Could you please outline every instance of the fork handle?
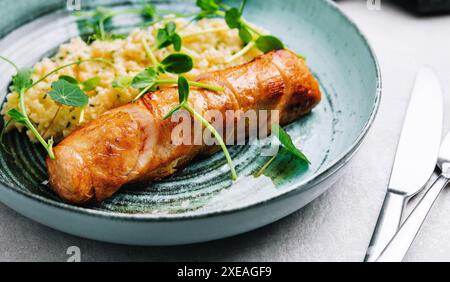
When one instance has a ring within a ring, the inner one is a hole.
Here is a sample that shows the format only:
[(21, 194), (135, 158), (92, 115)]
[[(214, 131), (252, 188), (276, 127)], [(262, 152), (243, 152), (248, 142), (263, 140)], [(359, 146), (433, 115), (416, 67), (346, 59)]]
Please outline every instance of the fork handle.
[(412, 244), (429, 212), (442, 191), (449, 183), (449, 179), (441, 175), (436, 181), (410, 215), (397, 233), (377, 260), (377, 262), (401, 262)]
[(395, 234), (400, 226), (405, 205), (407, 201), (407, 196), (392, 192), (388, 192), (386, 195), (372, 238), (364, 261), (367, 262), (374, 262), (380, 255), (391, 239)]

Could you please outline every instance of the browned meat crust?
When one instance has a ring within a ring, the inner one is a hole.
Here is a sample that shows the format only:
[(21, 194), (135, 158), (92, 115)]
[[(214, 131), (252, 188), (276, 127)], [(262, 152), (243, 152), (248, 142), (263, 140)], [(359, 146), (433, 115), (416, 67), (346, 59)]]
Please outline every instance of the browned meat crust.
[[(179, 104), (177, 87), (171, 87), (146, 95), (137, 103), (126, 105), (106, 113), (96, 120), (74, 132), (54, 148), (56, 160), (47, 159), (47, 163), (51, 187), (65, 201), (76, 204), (82, 204), (93, 199), (100, 201), (109, 198), (125, 184), (140, 181), (149, 181), (163, 178), (171, 175), (201, 154), (213, 152), (217, 149), (206, 146), (184, 145), (177, 146), (172, 144), (171, 131), (179, 124), (163, 118), (168, 112)], [(263, 55), (248, 64), (202, 75), (197, 80), (201, 82), (225, 87), (225, 93), (218, 93), (202, 89), (192, 89), (189, 102), (201, 113), (211, 110), (219, 110), (224, 116), (227, 110), (280, 110), (281, 125), (290, 123), (309, 112), (320, 102), (321, 96), (318, 83), (309, 70), (304, 61), (288, 50), (280, 50)]]

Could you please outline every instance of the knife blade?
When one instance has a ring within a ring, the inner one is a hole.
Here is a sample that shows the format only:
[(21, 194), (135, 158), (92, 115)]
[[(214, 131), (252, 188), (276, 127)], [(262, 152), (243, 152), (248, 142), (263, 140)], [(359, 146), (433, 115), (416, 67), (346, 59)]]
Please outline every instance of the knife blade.
[(422, 67), (417, 76), (410, 103), (405, 119), (398, 147), (386, 196), (365, 258), (366, 262), (374, 262), (381, 254), (384, 249), (396, 233), (401, 224), (403, 212), (406, 204), (410, 199), (422, 190), (430, 178), (436, 166), (442, 136), (443, 120), (443, 97), (441, 85), (434, 71), (428, 67)]

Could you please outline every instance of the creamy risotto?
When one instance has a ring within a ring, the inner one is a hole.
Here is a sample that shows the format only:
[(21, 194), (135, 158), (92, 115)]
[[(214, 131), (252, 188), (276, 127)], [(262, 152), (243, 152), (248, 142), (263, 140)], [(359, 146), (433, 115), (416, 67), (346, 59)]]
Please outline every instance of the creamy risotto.
[[(146, 29), (137, 29), (133, 31), (124, 39), (119, 39), (103, 41), (97, 40), (89, 45), (80, 38), (74, 38), (68, 43), (61, 46), (57, 54), (51, 58), (45, 58), (34, 66), (33, 81), (37, 80), (57, 67), (80, 60), (85, 60), (91, 58), (103, 58), (112, 62), (113, 66), (100, 62), (90, 62), (63, 69), (28, 91), (25, 96), (25, 102), (30, 119), (35, 123), (37, 129), (45, 139), (52, 137), (59, 139), (66, 136), (83, 123), (93, 120), (106, 111), (130, 102), (140, 92), (132, 88), (122, 89), (113, 87), (112, 83), (116, 78), (126, 76), (131, 78), (152, 64), (147, 57), (142, 44), (142, 39), (146, 40), (150, 45), (154, 45), (157, 31), (165, 25), (161, 23)], [(193, 77), (203, 72), (222, 69), (234, 65), (242, 64), (251, 60), (262, 53), (256, 48), (231, 63), (226, 63), (227, 59), (242, 49), (243, 45), (236, 29), (230, 30), (223, 19), (206, 19), (190, 24), (186, 19), (175, 20), (177, 26), (177, 30), (183, 38), (183, 47), (181, 51), (191, 56), (194, 61), (194, 69), (186, 76)], [(81, 109), (72, 107), (57, 105), (48, 95), (52, 82), (56, 81), (62, 75), (72, 76), (82, 82), (98, 76), (100, 83), (94, 90), (88, 92), (90, 102), (84, 111), (84, 121), (80, 120)], [(18, 93), (12, 93), (8, 95), (1, 113), (8, 120), (7, 111), (13, 108), (18, 108)], [(156, 57), (161, 60), (174, 50), (170, 48), (155, 52)], [(23, 126), (16, 123), (11, 123), (9, 129), (15, 128), (22, 130)], [(31, 132), (27, 132), (30, 139), (36, 141), (35, 137)]]

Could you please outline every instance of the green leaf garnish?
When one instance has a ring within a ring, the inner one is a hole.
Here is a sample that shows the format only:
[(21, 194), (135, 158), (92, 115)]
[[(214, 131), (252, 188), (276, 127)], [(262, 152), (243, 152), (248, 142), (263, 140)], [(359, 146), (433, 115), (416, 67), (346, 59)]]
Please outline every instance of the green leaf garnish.
[(95, 89), (101, 82), (101, 81), (100, 77), (94, 77), (92, 78), (87, 80), (81, 83), (81, 84), (83, 87), (83, 91), (87, 91), (86, 92), (90, 91), (95, 90)]
[(97, 7), (91, 19), (87, 20), (87, 26), (90, 26), (93, 30), (94, 36), (93, 36), (95, 39), (104, 40), (106, 39), (106, 32), (110, 30), (111, 28), (110, 22), (114, 15), (114, 12), (110, 9), (103, 7)]
[(52, 91), (49, 92), (49, 94), (53, 100), (61, 104), (69, 106), (79, 107), (87, 105), (89, 101), (89, 97), (81, 90), (79, 86), (69, 82), (63, 79), (57, 81), (52, 83)]
[(260, 36), (256, 41), (256, 47), (264, 53), (267, 53), (276, 50), (281, 50), (285, 48), (284, 45), (281, 40), (273, 36)]
[(220, 7), (216, 1), (212, 0), (197, 0), (196, 3), (197, 6), (202, 9), (202, 11), (214, 12), (219, 10), (220, 8)]
[(59, 80), (63, 80), (75, 85), (82, 86), (84, 92), (85, 91), (91, 91), (95, 89), (100, 83), (101, 81), (100, 77), (94, 77), (83, 82), (78, 81), (77, 79), (71, 76), (63, 75), (59, 77)]
[(132, 81), (133, 81), (133, 77), (119, 76), (121, 77), (116, 78), (112, 83), (112, 87), (115, 88), (121, 88), (123, 89), (131, 87)]
[(190, 113), (193, 117), (201, 122), (205, 128), (209, 130), (215, 137), (220, 145), (224, 153), (231, 171), (231, 176), (232, 180), (237, 180), (237, 174), (233, 162), (226, 145), (222, 137), (216, 129), (212, 126), (210, 122), (205, 119), (202, 115), (195, 111), (188, 101), (190, 92), (189, 82), (185, 77), (180, 76), (178, 80), (178, 84), (179, 98), (180, 105), (177, 106), (166, 115), (164, 119), (166, 120), (173, 116), (177, 112), (183, 109)]
[(26, 69), (21, 69), (16, 73), (18, 74), (14, 75), (12, 81), (14, 90), (19, 93), (23, 91), (25, 91), (32, 86), (33, 82), (32, 78), (31, 78), (33, 71), (32, 69), (24, 68)]
[(143, 89), (149, 86), (150, 85), (154, 85), (158, 77), (158, 75), (154, 68), (147, 68), (142, 72), (135, 76), (132, 80), (131, 86), (134, 88), (139, 89)]
[(185, 103), (188, 101), (190, 90), (189, 82), (188, 81), (185, 77), (181, 76), (180, 76), (178, 81), (179, 95), (179, 100), (181, 104)]
[[(28, 116), (25, 101), (25, 95), (27, 91), (61, 70), (74, 65), (79, 65), (88, 62), (101, 62), (109, 65), (113, 64), (104, 59), (96, 58), (81, 60), (63, 65), (54, 69), (33, 83), (31, 76), (34, 70), (30, 69), (19, 69), (13, 62), (2, 56), (0, 56), (1, 59), (12, 65), (16, 70), (16, 75), (14, 75), (12, 80), (13, 90), (18, 91), (19, 101), (19, 110), (15, 109), (12, 110), (7, 113), (11, 118), (11, 120), (24, 125), (32, 133), (45, 149), (51, 159), (56, 159), (53, 150), (53, 146), (54, 142), (52, 137), (46, 141), (38, 131)], [(57, 99), (61, 99), (61, 101), (76, 105), (81, 104), (81, 101), (87, 98), (83, 91), (78, 87), (79, 82), (74, 78), (69, 76), (61, 76), (54, 88), (53, 96)], [(67, 90), (77, 88), (74, 94), (65, 93)], [(73, 101), (77, 96), (79, 101)], [(60, 87), (64, 85), (69, 87), (68, 88)], [(80, 95), (80, 90), (83, 95)]]
[(272, 131), (273, 133), (279, 140), (285, 149), (295, 156), (309, 164), (311, 164), (307, 157), (295, 146), (290, 136), (280, 125), (276, 124), (275, 123), (272, 127)]
[(64, 80), (72, 84), (78, 85), (80, 83), (76, 78), (69, 76), (63, 75), (59, 77), (60, 80)]
[(185, 54), (179, 53), (175, 53), (177, 54), (172, 54), (167, 57), (161, 62), (159, 66), (159, 70), (164, 73), (165, 72), (167, 72), (177, 74), (187, 73), (193, 69), (193, 61), (191, 57)]
[(142, 9), (142, 16), (143, 16), (148, 19), (153, 19), (157, 17), (157, 10), (155, 6), (150, 4), (151, 3), (146, 3)]
[[(277, 138), (280, 142), (285, 150), (307, 164), (310, 165), (311, 163), (301, 150), (297, 148), (293, 142), (291, 137), (290, 136), (280, 125), (276, 124), (275, 123), (272, 127), (272, 134), (277, 137)], [(275, 154), (255, 175), (255, 177), (258, 177), (262, 175), (266, 170), (266, 169), (270, 167), (275, 160), (279, 154)]]
[(92, 33), (91, 38), (94, 40), (102, 40), (113, 39), (117, 38), (117, 35), (111, 34), (106, 34), (112, 30), (112, 19), (117, 16), (128, 14), (133, 14), (140, 15), (147, 20), (151, 20), (158, 17), (156, 8), (147, 1), (143, 1), (145, 2), (142, 8), (135, 9), (135, 8), (116, 10), (104, 7), (98, 7), (92, 12), (77, 12), (73, 15), (83, 18), (77, 22), (80, 29), (87, 31)]
[(197, 0), (196, 4), (201, 10), (201, 12), (196, 15), (195, 19), (198, 20), (209, 17), (214, 15), (218, 12), (220, 11), (220, 6), (221, 0)]
[(237, 8), (233, 8), (229, 10), (227, 10), (225, 16), (225, 20), (228, 26), (232, 29), (240, 28), (241, 26), (241, 14)]
[(21, 113), (21, 112), (14, 108), (7, 112), (7, 115), (15, 122), (24, 125), (26, 125), (26, 116)]
[[(180, 74), (188, 72), (193, 69), (193, 61), (191, 57), (185, 54), (180, 53), (172, 54), (167, 57), (160, 63), (153, 67), (148, 68), (134, 77), (131, 82), (132, 87), (142, 91), (137, 95), (133, 101), (134, 102), (138, 101), (141, 97), (150, 91), (157, 91), (158, 85), (165, 84), (177, 84), (179, 81), (169, 80), (159, 80), (159, 76), (163, 73), (167, 73)], [(188, 85), (211, 90), (211, 91), (222, 92), (225, 90), (221, 87), (219, 87), (198, 82), (188, 81)], [(119, 85), (120, 81), (116, 80), (115, 85)]]
[(157, 36), (157, 40), (156, 44), (158, 49), (162, 49), (168, 47), (173, 44), (175, 51), (179, 52), (181, 50), (182, 44), (182, 39), (179, 34), (176, 33), (176, 24), (173, 22), (168, 22), (165, 27), (159, 30), (158, 31)]
[(253, 39), (253, 35), (251, 33), (247, 28), (241, 27), (239, 30), (239, 36), (244, 43), (246, 44), (250, 43)]

